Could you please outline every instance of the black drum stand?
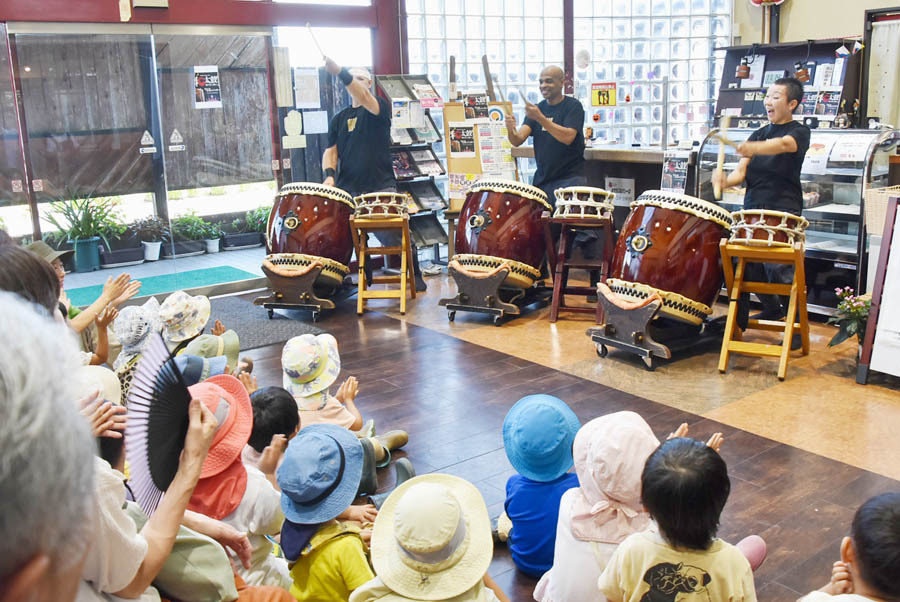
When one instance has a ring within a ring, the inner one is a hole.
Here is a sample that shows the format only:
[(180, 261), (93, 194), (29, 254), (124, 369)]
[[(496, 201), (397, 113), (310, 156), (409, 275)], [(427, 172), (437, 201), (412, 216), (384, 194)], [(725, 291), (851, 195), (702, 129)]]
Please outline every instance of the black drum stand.
[(458, 292), (455, 297), (440, 300), (438, 305), (447, 307), (449, 320), (454, 321), (456, 312), (461, 311), (493, 315), (494, 326), (500, 326), (505, 315), (520, 315), (521, 307), (537, 302), (546, 302), (553, 289), (537, 286), (525, 289), (502, 286), (510, 271), (508, 267), (502, 267), (495, 272), (476, 275), (459, 269), (451, 262), (447, 270), (456, 283)]
[(267, 309), (269, 319), (273, 318), (275, 309), (294, 309), (310, 311), (313, 323), (317, 321), (320, 313), (324, 308), (330, 310), (335, 308), (334, 302), (328, 299), (319, 298), (314, 290), (316, 281), (324, 267), (320, 264), (312, 264), (308, 270), (298, 272), (296, 276), (285, 276), (275, 273), (264, 264), (262, 269), (268, 279), (272, 294), (266, 297), (258, 297), (253, 301), (253, 305), (260, 305)]

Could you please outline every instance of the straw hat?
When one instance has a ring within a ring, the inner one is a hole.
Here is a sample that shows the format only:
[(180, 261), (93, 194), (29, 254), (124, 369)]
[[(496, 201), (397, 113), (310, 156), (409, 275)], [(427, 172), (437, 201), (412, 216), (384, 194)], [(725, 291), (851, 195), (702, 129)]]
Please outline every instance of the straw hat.
[(115, 405), (122, 405), (121, 387), (116, 373), (102, 365), (81, 366), (75, 374), (75, 389), (79, 398), (92, 394), (96, 389), (100, 391), (99, 399), (111, 402)]
[(442, 474), (427, 474), (406, 481), (394, 490), (381, 507), (374, 526), (371, 543), (371, 556), (375, 571), (387, 587), (400, 595), (418, 600), (445, 600), (460, 595), (475, 586), (485, 575), (492, 559), (493, 545), (489, 516), (482, 496), (472, 484), (458, 477)]
[(580, 426), (580, 422), (575, 414), (561, 399), (545, 394), (524, 396), (510, 409), (505, 418), (503, 426), (504, 446), (508, 459), (517, 472), (529, 479), (541, 482), (549, 482), (565, 474), (573, 466), (572, 444)]
[(250, 398), (242, 383), (235, 377), (222, 374), (188, 388), (192, 399), (198, 399), (216, 416), (218, 426), (200, 474), (200, 480), (221, 473), (240, 457), (241, 451), (248, 441), (252, 430), (253, 416)]
[(205, 296), (200, 295), (192, 297), (183, 291), (176, 291), (165, 299), (160, 308), (159, 315), (164, 327), (164, 336), (167, 341), (176, 343), (190, 339), (200, 334), (208, 321), (211, 311), (209, 299)]
[(35, 241), (26, 246), (26, 249), (38, 255), (50, 263), (57, 259), (62, 259), (75, 252), (72, 249), (59, 251), (54, 249), (43, 241)]
[(336, 339), (328, 333), (318, 335), (306, 334), (291, 338), (285, 345), (282, 352), (283, 387), (296, 397), (306, 397), (327, 389), (337, 378), (340, 372), (341, 366)]

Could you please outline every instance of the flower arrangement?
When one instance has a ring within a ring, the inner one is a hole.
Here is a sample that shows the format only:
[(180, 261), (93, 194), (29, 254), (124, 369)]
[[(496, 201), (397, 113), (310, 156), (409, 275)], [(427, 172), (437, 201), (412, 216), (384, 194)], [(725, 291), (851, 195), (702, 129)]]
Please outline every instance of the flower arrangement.
[(828, 319), (828, 324), (838, 325), (838, 331), (827, 345), (832, 346), (840, 344), (855, 335), (860, 343), (865, 335), (867, 322), (871, 305), (871, 295), (865, 295), (857, 296), (851, 287), (836, 288), (835, 292), (840, 300), (837, 309), (837, 314)]

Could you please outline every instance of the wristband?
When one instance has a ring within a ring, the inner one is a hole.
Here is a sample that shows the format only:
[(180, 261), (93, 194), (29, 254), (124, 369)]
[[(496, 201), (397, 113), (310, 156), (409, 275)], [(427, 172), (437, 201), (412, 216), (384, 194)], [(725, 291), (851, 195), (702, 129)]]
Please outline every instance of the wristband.
[(325, 167), (324, 172), (326, 178), (330, 177), (335, 178), (336, 174), (336, 172), (334, 168), (326, 168)]
[(339, 73), (338, 76), (343, 85), (347, 86), (351, 84), (353, 80), (353, 76), (349, 72), (345, 66)]

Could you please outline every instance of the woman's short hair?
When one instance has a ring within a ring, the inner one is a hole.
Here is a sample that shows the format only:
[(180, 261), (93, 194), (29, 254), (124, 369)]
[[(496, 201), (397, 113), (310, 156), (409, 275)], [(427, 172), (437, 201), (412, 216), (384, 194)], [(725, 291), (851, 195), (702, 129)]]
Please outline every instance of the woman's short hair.
[(0, 289), (18, 294), (30, 302), (45, 308), (49, 315), (53, 315), (58, 309), (60, 293), (59, 280), (52, 266), (42, 258), (29, 250), (13, 245), (0, 245)]
[(663, 443), (647, 460), (642, 475), (642, 502), (658, 525), (665, 539), (673, 546), (698, 550), (707, 550), (715, 538), (719, 523), (719, 519), (730, 492), (730, 483), (725, 462), (718, 453), (704, 443), (688, 438), (675, 438)]

